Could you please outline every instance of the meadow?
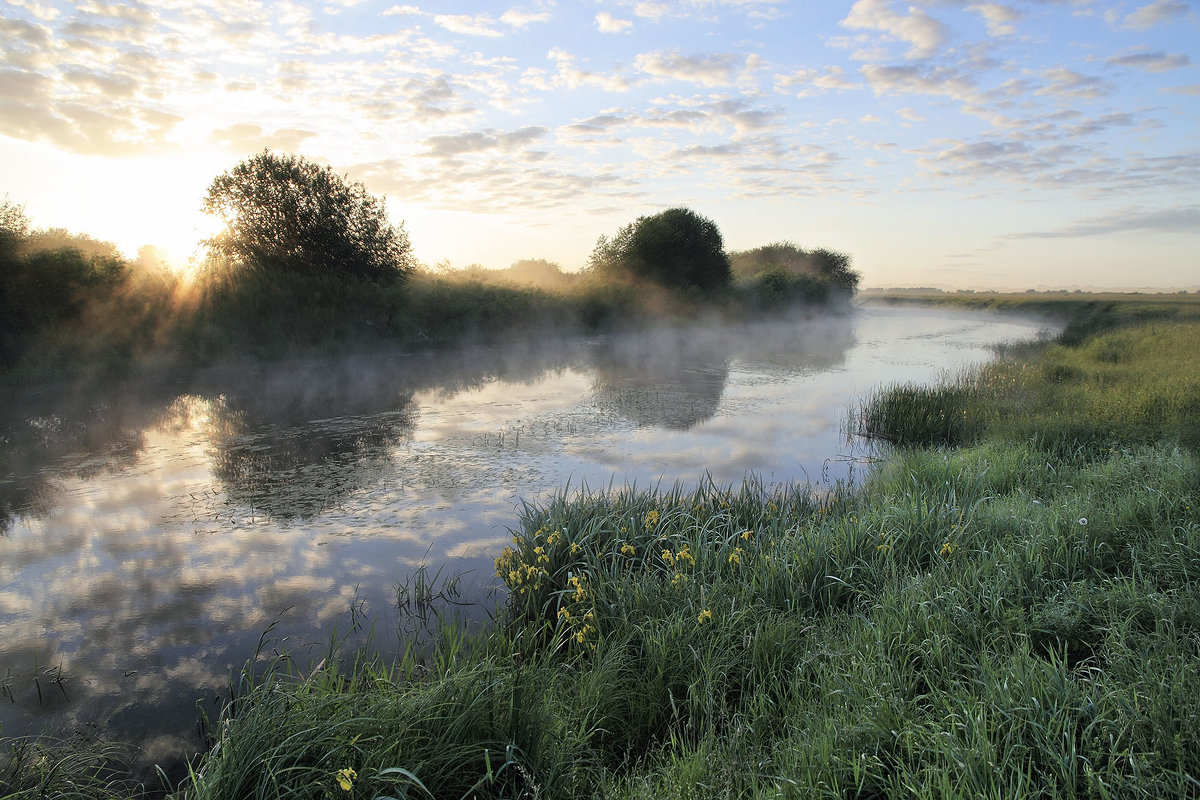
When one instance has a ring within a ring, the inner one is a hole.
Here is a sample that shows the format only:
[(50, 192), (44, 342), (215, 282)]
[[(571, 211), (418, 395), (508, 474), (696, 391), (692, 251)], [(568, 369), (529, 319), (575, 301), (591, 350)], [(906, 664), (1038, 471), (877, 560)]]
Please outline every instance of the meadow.
[[(1065, 337), (1003, 350), (987, 365), (930, 387), (886, 386), (865, 400), (848, 423), (856, 436), (879, 444), (878, 462), (862, 486), (766, 485), (751, 478), (737, 486), (565, 492), (524, 508), (495, 570), (508, 590), (495, 625), (486, 635), (466, 634), (436, 581), (401, 589), (435, 618), (432, 642), (389, 664), (332, 641), (320, 665), (270, 653), (270, 640), (231, 682), (229, 703), (209, 728), (215, 745), (173, 793), (186, 798), (314, 797), (919, 797), (1196, 797), (1200, 790), (1200, 546), (1200, 365), (1198, 304), (1151, 309), (1136, 299), (1085, 307), (1052, 303), (1034, 310), (1069, 318)], [(0, 797), (130, 797), (146, 790), (110, 771), (119, 752), (81, 739), (56, 745), (12, 740), (0, 769)]]

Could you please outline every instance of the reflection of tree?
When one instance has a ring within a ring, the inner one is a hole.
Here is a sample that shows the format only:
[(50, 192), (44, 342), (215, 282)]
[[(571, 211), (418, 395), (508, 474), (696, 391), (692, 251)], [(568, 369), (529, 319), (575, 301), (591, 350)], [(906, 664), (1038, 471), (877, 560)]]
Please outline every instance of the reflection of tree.
[(339, 366), (293, 365), (260, 370), (237, 385), (225, 385), (212, 406), (212, 472), (232, 500), (282, 520), (315, 516), (339, 504), (354, 491), (372, 485), (392, 469), (392, 448), (409, 437), (414, 421), (410, 393), (395, 383), (395, 375), (374, 371), (359, 375), (344, 361)]
[(739, 362), (757, 373), (785, 376), (835, 367), (845, 361), (846, 354), (856, 341), (852, 317), (824, 316), (807, 321), (783, 320), (736, 327), (694, 327), (606, 339), (594, 355), (596, 403), (642, 425), (684, 431), (711, 418), (717, 412), (730, 371), (730, 363)]
[(17, 392), (0, 409), (0, 535), (8, 530), (17, 516), (22, 514), (43, 515), (53, 506), (58, 482), (67, 477), (89, 478), (126, 469), (136, 463), (144, 446), (143, 429), (153, 421), (158, 407), (152, 390), (126, 393), (123, 387), (106, 387), (106, 392), (91, 384), (48, 386)]
[(613, 411), (641, 425), (678, 430), (686, 430), (714, 416), (718, 408), (729, 372), (727, 348), (700, 330), (682, 331), (669, 330), (658, 333), (616, 338), (606, 341), (603, 348), (596, 353), (594, 362), (596, 402), (602, 408)]

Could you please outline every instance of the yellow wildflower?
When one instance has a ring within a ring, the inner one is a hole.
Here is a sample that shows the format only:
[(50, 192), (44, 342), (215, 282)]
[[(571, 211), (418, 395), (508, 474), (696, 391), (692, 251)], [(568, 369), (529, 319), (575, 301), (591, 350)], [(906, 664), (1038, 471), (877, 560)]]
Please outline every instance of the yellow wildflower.
[(739, 546), (729, 555), (728, 560), (729, 564), (740, 565), (741, 563), (741, 556), (744, 552)]
[(620, 548), (620, 552), (624, 555), (628, 556), (632, 556), (636, 554), (636, 550), (634, 546), (630, 544), (625, 544)]
[(942, 546), (938, 554), (944, 558), (949, 558), (952, 554), (954, 549), (953, 545), (949, 542), (945, 542)]
[(752, 535), (753, 535), (753, 531), (747, 530), (740, 535), (743, 540), (749, 541)]
[(702, 610), (698, 616), (698, 624), (703, 624), (711, 620), (713, 616), (711, 610), (706, 609)]
[(675, 561), (675, 557), (671, 550), (667, 549), (663, 549), (661, 553), (661, 557), (664, 563), (668, 566), (673, 566)]
[(338, 771), (336, 777), (338, 784), (343, 790), (348, 792), (352, 790), (354, 781), (357, 777), (355, 770), (351, 768), (345, 768)]
[(565, 608), (560, 608), (557, 615), (559, 619), (565, 619), (569, 621), (571, 616), (569, 609)]
[(659, 523), (659, 512), (656, 510), (651, 510), (646, 514), (644, 526), (647, 530), (649, 530)]

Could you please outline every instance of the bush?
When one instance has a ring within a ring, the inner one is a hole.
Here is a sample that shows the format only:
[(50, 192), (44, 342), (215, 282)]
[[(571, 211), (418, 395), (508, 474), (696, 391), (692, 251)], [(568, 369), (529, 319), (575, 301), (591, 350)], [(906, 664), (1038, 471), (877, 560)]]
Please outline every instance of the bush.
[(805, 276), (851, 295), (857, 289), (861, 276), (851, 268), (851, 257), (847, 254), (823, 248), (812, 251), (807, 251), (790, 242), (784, 241), (730, 254), (731, 268), (735, 277), (742, 282), (758, 279), (768, 272), (783, 272), (796, 276)]

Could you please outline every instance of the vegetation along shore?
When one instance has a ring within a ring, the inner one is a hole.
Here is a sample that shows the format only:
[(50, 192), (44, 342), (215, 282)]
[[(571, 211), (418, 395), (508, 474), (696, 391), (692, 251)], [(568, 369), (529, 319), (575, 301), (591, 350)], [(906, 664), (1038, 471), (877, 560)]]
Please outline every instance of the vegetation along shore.
[(587, 267), (572, 273), (542, 259), (523, 259), (504, 269), (418, 264), (403, 225), (390, 225), (382, 202), (331, 170), (300, 157), (263, 152), (213, 179), (204, 209), (226, 225), (187, 272), (170, 269), (150, 247), (133, 260), (125, 259), (112, 244), (60, 229), (34, 230), (18, 204), (0, 202), (0, 370), (12, 381), (68, 372), (109, 374), (137, 369), (379, 348), (429, 348), (531, 336), (587, 334), (704, 318), (735, 320), (792, 312), (801, 307), (826, 309), (846, 305), (860, 281), (848, 255), (824, 248), (808, 250), (789, 241), (728, 253), (716, 224), (691, 209), (676, 208), (639, 218), (598, 241)]

